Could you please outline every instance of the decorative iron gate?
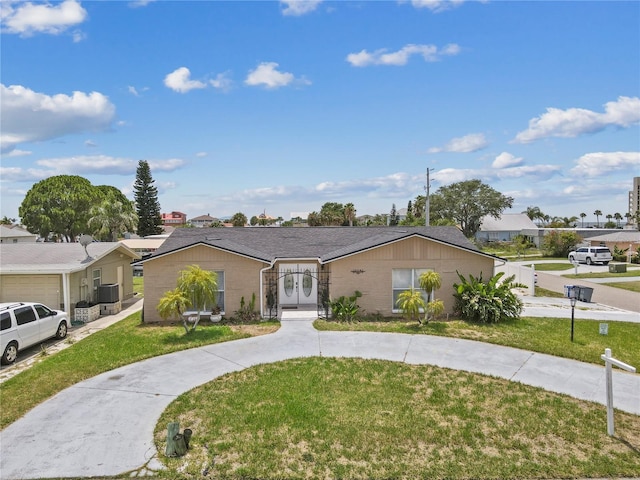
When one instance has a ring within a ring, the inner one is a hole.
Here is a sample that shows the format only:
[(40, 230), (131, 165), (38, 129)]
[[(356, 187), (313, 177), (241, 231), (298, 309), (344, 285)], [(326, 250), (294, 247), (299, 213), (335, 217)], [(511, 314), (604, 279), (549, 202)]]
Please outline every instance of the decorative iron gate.
[[(318, 316), (324, 318), (328, 318), (330, 310), (330, 271), (328, 267), (323, 265), (320, 270), (312, 271), (306, 269), (303, 271), (294, 270), (290, 269), (283, 273), (280, 268), (275, 266), (264, 272), (265, 298), (265, 303), (266, 307), (265, 312), (266, 317), (270, 319), (277, 318), (281, 307), (279, 297), (279, 284), (281, 279), (295, 275), (301, 275), (303, 279), (302, 288), (307, 289), (305, 280), (311, 277), (317, 281), (317, 296), (316, 303)], [(289, 285), (285, 283), (285, 288)]]

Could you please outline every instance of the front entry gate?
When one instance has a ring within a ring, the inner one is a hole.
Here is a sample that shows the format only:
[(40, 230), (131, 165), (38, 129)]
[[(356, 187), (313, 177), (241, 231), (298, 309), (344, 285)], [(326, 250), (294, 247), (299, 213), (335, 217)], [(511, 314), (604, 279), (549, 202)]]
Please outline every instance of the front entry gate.
[(266, 298), (266, 315), (270, 318), (276, 318), (282, 309), (289, 309), (315, 307), (319, 316), (326, 318), (329, 310), (329, 269), (323, 266), (319, 271), (317, 264), (280, 264), (277, 268), (275, 267), (265, 272)]

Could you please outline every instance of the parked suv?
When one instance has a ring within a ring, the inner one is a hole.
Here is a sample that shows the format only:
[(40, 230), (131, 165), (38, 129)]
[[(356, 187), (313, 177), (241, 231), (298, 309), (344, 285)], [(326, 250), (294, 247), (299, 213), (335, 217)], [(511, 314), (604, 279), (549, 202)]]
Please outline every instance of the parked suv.
[(594, 263), (601, 263), (606, 266), (612, 259), (611, 251), (606, 247), (581, 247), (576, 250), (569, 253), (568, 258), (572, 263), (576, 262), (583, 263), (590, 265)]
[(27, 302), (17, 302), (15, 303), (0, 303), (0, 351), (2, 355), (0, 359), (1, 364), (11, 364), (16, 360), (18, 351), (39, 343), (52, 337), (61, 339), (67, 336), (68, 324), (66, 312), (53, 310), (42, 304)]

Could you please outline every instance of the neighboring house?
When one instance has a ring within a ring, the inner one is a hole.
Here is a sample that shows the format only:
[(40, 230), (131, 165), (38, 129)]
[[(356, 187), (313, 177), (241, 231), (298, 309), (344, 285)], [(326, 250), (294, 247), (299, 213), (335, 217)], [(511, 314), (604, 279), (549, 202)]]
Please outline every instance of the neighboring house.
[(591, 246), (605, 246), (609, 248), (613, 254), (615, 246), (622, 250), (630, 249), (628, 251), (635, 252), (640, 246), (640, 231), (626, 230), (618, 230), (616, 232), (592, 237), (588, 238), (588, 244)]
[(210, 226), (215, 223), (220, 222), (220, 220), (207, 214), (203, 215), (191, 219), (189, 222), (193, 227), (206, 227)]
[(353, 295), (356, 290), (362, 293), (357, 303), (366, 313), (388, 315), (399, 312), (394, 303), (400, 293), (412, 287), (418, 288), (417, 279), (420, 273), (427, 270), (436, 270), (442, 276), (442, 287), (435, 295), (445, 303), (446, 312), (451, 312), (454, 304), (453, 284), (460, 281), (456, 272), (489, 278), (494, 274), (494, 263), (498, 258), (480, 251), (455, 227), (310, 227), (261, 229), (245, 228), (177, 229), (152, 256), (142, 261), (145, 272), (145, 293), (144, 316), (146, 322), (162, 322), (156, 308), (164, 293), (175, 288), (180, 271), (192, 264), (218, 273), (219, 292), (218, 303), (229, 317), (239, 309), (242, 299), (248, 304), (255, 293), (257, 309), (263, 317), (276, 316), (284, 309), (293, 308), (321, 309), (326, 300)]
[(524, 213), (517, 214), (502, 214), (499, 219), (488, 215), (482, 218), (480, 230), (476, 234), (476, 239), (480, 242), (512, 241), (516, 236), (523, 235), (529, 238), (534, 242), (539, 230), (538, 226)]
[(142, 258), (151, 254), (157, 250), (164, 242), (168, 236), (160, 236), (160, 238), (156, 237), (134, 238), (125, 239), (118, 241), (136, 253)]
[(174, 211), (170, 213), (162, 213), (161, 216), (162, 224), (165, 226), (171, 226), (173, 227), (186, 225), (187, 221), (187, 215), (184, 213)]
[(141, 257), (121, 243), (115, 242), (95, 242), (88, 245), (86, 250), (80, 243), (32, 243), (4, 244), (0, 245), (0, 302), (33, 301), (42, 303), (54, 309), (61, 309), (73, 316), (74, 305), (80, 301), (97, 302), (98, 286), (118, 284), (119, 301), (133, 297), (133, 278), (131, 262)]
[(37, 241), (38, 236), (29, 232), (26, 230), (16, 225), (11, 226), (5, 225), (0, 225), (0, 243), (33, 243)]

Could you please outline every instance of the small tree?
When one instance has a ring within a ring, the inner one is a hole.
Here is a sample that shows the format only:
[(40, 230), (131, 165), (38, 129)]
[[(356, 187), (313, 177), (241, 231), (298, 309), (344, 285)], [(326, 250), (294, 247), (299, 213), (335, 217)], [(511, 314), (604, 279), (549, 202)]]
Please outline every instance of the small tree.
[(444, 304), (440, 301), (442, 307), (434, 305), (430, 308), (430, 304), (434, 302), (439, 302), (435, 298), (435, 290), (441, 288), (442, 281), (441, 276), (438, 272), (432, 271), (423, 272), (419, 277), (419, 282), (420, 288), (426, 292), (427, 296), (427, 302), (425, 312), (425, 323), (428, 323), (429, 319), (441, 314), (444, 309)]
[(187, 308), (195, 308), (196, 312), (196, 318), (190, 330), (186, 319), (182, 318), (183, 325), (187, 333), (196, 329), (201, 317), (201, 312), (216, 306), (218, 293), (217, 276), (215, 272), (204, 270), (196, 265), (192, 265), (180, 272), (176, 289), (168, 292), (161, 298), (157, 308), (161, 317), (165, 319), (174, 316), (180, 317)]
[(410, 289), (400, 293), (396, 301), (396, 305), (400, 308), (405, 318), (411, 321), (415, 320), (421, 323), (421, 311), (426, 311), (426, 303), (420, 290)]
[(142, 237), (150, 235), (156, 235), (162, 233), (162, 220), (160, 210), (160, 205), (158, 199), (158, 191), (154, 184), (149, 165), (147, 161), (141, 160), (138, 165), (134, 187), (134, 196), (138, 221), (138, 228), (137, 233)]

